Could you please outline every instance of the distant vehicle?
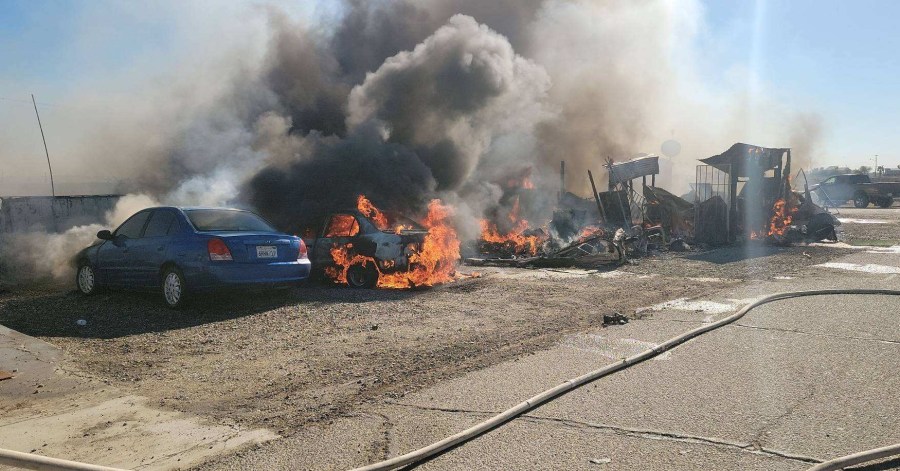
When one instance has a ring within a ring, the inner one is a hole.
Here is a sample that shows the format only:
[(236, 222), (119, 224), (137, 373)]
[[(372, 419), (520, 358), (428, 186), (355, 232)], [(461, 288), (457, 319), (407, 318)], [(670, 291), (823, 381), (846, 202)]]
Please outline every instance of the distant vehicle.
[(825, 205), (833, 207), (839, 206), (852, 199), (856, 208), (866, 208), (871, 202), (882, 208), (888, 208), (892, 206), (894, 198), (900, 196), (900, 182), (877, 182), (873, 183), (869, 175), (861, 174), (847, 174), (832, 176), (809, 188)]
[(428, 231), (417, 223), (400, 215), (384, 211), (385, 218), (382, 228), (373, 220), (357, 210), (347, 210), (333, 213), (325, 217), (319, 231), (311, 237), (305, 239), (310, 251), (310, 256), (317, 273), (321, 273), (328, 267), (337, 266), (330, 250), (335, 247), (347, 247), (351, 255), (360, 255), (371, 258), (374, 262), (368, 260), (352, 264), (347, 271), (347, 285), (356, 288), (375, 288), (381, 274), (408, 270), (410, 265), (409, 256), (414, 252), (420, 251)]
[(281, 233), (260, 217), (252, 212), (237, 209), (157, 207), (138, 211), (112, 232), (106, 230), (98, 231), (96, 243), (80, 251), (73, 260), (76, 267), (76, 286), (81, 293), (89, 295), (102, 288), (109, 287), (159, 291), (168, 307), (181, 308), (193, 294), (228, 287), (286, 287), (294, 285), (308, 278), (311, 266), (304, 242), (298, 237)]

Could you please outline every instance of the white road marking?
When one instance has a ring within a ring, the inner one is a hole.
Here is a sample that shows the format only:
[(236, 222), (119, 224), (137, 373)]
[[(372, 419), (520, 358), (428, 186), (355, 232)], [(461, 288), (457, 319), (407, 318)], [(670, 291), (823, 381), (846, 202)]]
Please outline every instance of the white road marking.
[(867, 247), (869, 250), (866, 251), (866, 253), (875, 253), (880, 254), (884, 253), (893, 254), (900, 254), (900, 246), (891, 246), (889, 247)]
[(861, 272), (880, 274), (900, 274), (900, 267), (874, 264), (866, 264), (864, 265), (852, 263), (834, 262), (827, 263), (816, 265), (818, 267), (838, 269)]
[(716, 314), (734, 311), (735, 304), (717, 302), (704, 300), (690, 300), (687, 298), (679, 298), (637, 310), (637, 312), (651, 311), (674, 310), (701, 312)]
[[(561, 345), (572, 349), (597, 353), (605, 357), (616, 360), (628, 357), (642, 352), (648, 349), (655, 348), (658, 344), (641, 340), (626, 338), (610, 338), (595, 334), (575, 334), (566, 337), (561, 343)], [(667, 360), (670, 356), (670, 351), (667, 351), (654, 358), (654, 360)]]
[(892, 224), (896, 221), (877, 219), (840, 218), (839, 218), (837, 219), (842, 223), (868, 224)]

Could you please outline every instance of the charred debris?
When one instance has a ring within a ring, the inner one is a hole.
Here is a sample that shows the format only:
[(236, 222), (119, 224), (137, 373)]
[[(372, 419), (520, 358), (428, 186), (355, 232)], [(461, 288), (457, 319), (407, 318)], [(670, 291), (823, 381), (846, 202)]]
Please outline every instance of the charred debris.
[[(678, 196), (656, 185), (661, 163), (657, 155), (646, 155), (622, 162), (607, 161), (604, 166), (608, 177), (606, 191), (598, 191), (594, 175), (587, 171), (594, 198), (581, 198), (565, 190), (565, 161), (560, 166), (560, 187), (550, 220), (536, 228), (521, 216), (537, 198), (527, 178), (503, 195), (510, 210), (503, 214), (489, 214), (482, 222), (481, 238), (468, 244), (464, 251), (470, 255), (463, 261), (474, 266), (553, 267), (596, 268), (623, 264), (634, 258), (665, 251), (682, 252), (702, 248), (744, 243), (781, 245), (837, 239), (838, 220), (828, 211), (813, 203), (804, 172), (791, 175), (791, 150), (787, 148), (769, 148), (737, 143), (723, 153), (700, 161), (689, 194)], [(794, 190), (792, 184), (802, 180), (803, 191)]]

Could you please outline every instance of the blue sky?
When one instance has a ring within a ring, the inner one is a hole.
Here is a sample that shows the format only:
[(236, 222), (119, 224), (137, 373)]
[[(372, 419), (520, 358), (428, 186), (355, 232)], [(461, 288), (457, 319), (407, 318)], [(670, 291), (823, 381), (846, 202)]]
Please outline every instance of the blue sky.
[(828, 164), (845, 163), (852, 166), (873, 165), (869, 160), (879, 153), (879, 165), (900, 165), (898, 126), (900, 119), (900, 89), (897, 85), (900, 74), (900, 31), (896, 23), (900, 10), (900, 2), (867, 0), (844, 1), (828, 0), (771, 0), (764, 2), (718, 0), (703, 2), (706, 9), (706, 25), (713, 40), (721, 41), (724, 53), (706, 66), (724, 66), (729, 62), (745, 62), (765, 77), (763, 86), (768, 93), (817, 112), (823, 117), (825, 153), (829, 155)]
[[(900, 122), (900, 88), (895, 85), (900, 79), (900, 30), (895, 26), (900, 13), (900, 2), (888, 0), (839, 1), (835, 0), (705, 0), (701, 36), (698, 42), (709, 50), (699, 50), (702, 74), (714, 84), (724, 72), (738, 66), (757, 71), (759, 92), (821, 116), (823, 152), (813, 162), (819, 164), (871, 165), (870, 159), (877, 153), (881, 164), (892, 166), (900, 164), (897, 127)], [(72, 91), (95, 86), (97, 94), (129, 91), (115, 79), (163, 63), (181, 52), (186, 31), (192, 31), (205, 41), (215, 34), (215, 23), (223, 17), (241, 15), (235, 1), (151, 2), (146, 8), (135, 8), (135, 3), (118, 1), (0, 0), (0, 121), (23, 116), (31, 91), (49, 108)], [(300, 2), (284, 2), (298, 15), (311, 17), (333, 6), (330, 2)], [(16, 136), (0, 134), (0, 147)], [(97, 17), (118, 19), (114, 22), (92, 20)], [(3, 107), (17, 110), (14, 114), (3, 112)], [(0, 123), (0, 127), (14, 128), (10, 123)]]

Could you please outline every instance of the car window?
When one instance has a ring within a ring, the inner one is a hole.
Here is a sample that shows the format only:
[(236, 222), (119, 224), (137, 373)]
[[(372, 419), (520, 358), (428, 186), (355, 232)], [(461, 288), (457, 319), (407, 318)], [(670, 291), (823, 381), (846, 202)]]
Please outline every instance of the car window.
[(278, 232), (274, 228), (254, 213), (247, 211), (220, 209), (199, 209), (197, 210), (185, 210), (189, 220), (197, 230), (204, 231), (249, 231)]
[(175, 219), (175, 216), (173, 212), (168, 210), (158, 210), (153, 212), (148, 223), (144, 233), (144, 237), (156, 237), (168, 235), (169, 230)]
[(183, 231), (183, 226), (180, 219), (177, 215), (173, 214), (173, 220), (167, 232), (167, 235), (174, 235), (179, 233)]
[(822, 183), (827, 184), (831, 184), (835, 183), (836, 179), (836, 177), (830, 177), (823, 181)]
[(144, 225), (150, 215), (150, 211), (143, 211), (134, 215), (121, 225), (115, 232), (115, 236), (122, 236), (133, 239), (141, 237), (141, 233)]
[(332, 216), (326, 229), (324, 237), (351, 237), (357, 235), (359, 232), (359, 226), (358, 222), (354, 216), (349, 214), (338, 214), (333, 216)]

